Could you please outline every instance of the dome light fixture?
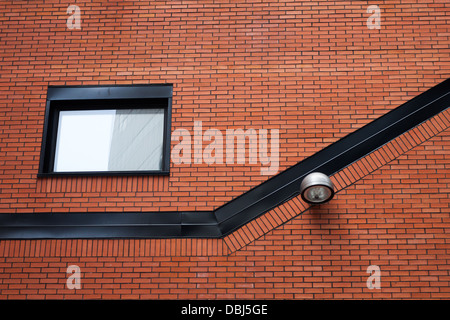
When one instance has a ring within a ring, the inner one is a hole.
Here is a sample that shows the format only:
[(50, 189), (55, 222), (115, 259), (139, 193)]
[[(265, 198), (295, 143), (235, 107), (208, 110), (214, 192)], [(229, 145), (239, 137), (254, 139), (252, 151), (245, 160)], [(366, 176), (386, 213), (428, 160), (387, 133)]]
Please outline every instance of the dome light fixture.
[(302, 199), (306, 202), (312, 204), (321, 204), (327, 202), (333, 198), (334, 194), (334, 188), (333, 184), (328, 176), (322, 173), (318, 172), (314, 172), (307, 175), (303, 180), (300, 187), (300, 191)]

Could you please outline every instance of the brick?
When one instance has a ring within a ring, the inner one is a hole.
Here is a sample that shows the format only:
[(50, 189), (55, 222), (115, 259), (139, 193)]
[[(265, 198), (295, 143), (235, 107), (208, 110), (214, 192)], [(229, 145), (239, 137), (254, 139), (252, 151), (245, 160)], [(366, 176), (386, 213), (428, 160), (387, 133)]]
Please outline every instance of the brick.
[[(382, 29), (370, 31), (365, 24), (368, 15), (364, 4), (347, 6), (331, 1), (309, 5), (271, 0), (235, 4), (158, 2), (120, 3), (102, 11), (92, 0), (82, 3), (82, 30), (67, 31), (65, 5), (0, 6), (2, 20), (0, 96), (0, 214), (22, 212), (119, 212), (212, 210), (270, 177), (260, 175), (260, 165), (171, 165), (170, 176), (66, 177), (37, 178), (48, 85), (74, 85), (172, 83), (174, 87), (172, 130), (184, 128), (193, 133), (193, 121), (202, 121), (204, 128), (280, 129), (280, 171), (316, 152), (444, 80), (449, 74), (446, 7), (442, 1), (430, 0), (427, 4), (402, 1), (382, 6)], [(448, 109), (331, 176), (338, 194), (330, 203), (312, 208), (296, 197), (222, 239), (130, 239), (0, 240), (0, 299), (390, 299), (449, 299), (449, 271), (448, 162), (450, 113)], [(71, 263), (81, 266), (83, 289), (72, 291), (65, 289), (66, 269)], [(367, 290), (365, 269), (372, 264), (380, 265), (382, 290)], [(410, 31), (412, 22), (420, 27)]]

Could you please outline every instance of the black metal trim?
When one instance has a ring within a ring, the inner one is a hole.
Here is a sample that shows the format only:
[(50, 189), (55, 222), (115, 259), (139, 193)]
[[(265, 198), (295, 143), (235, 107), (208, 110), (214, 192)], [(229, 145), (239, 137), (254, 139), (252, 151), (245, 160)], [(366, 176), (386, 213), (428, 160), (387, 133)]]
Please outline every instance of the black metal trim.
[(133, 99), (164, 98), (172, 98), (173, 92), (173, 84), (137, 84), (135, 85), (118, 85), (98, 86), (94, 85), (90, 86), (49, 86), (47, 94), (47, 99), (52, 101), (61, 100), (65, 101), (70, 100), (84, 100), (123, 99)]
[(0, 239), (26, 239), (37, 238), (41, 239), (68, 238), (144, 238), (155, 237), (159, 238), (188, 237), (219, 237), (216, 220), (212, 212), (159, 212), (145, 213), (46, 213), (0, 214)]
[(227, 235), (259, 216), (298, 195), (301, 182), (306, 175), (314, 171), (318, 171), (330, 176), (377, 149), (393, 139), (446, 109), (450, 106), (450, 78), (370, 123), (275, 176), (211, 212), (165, 212), (143, 213), (66, 213), (0, 214), (0, 239), (73, 238), (191, 238), (195, 237), (208, 238), (219, 238)]

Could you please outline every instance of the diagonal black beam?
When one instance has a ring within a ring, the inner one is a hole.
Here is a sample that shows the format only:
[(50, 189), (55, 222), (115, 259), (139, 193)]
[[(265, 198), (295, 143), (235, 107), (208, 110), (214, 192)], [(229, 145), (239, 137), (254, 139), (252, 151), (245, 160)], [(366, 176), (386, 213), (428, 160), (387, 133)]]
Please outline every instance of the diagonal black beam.
[(307, 174), (316, 171), (331, 175), (377, 149), (388, 142), (444, 110), (450, 106), (450, 78), (384, 115), (311, 156), (275, 176), (215, 210), (222, 234), (226, 235), (262, 214), (299, 194), (300, 183)]

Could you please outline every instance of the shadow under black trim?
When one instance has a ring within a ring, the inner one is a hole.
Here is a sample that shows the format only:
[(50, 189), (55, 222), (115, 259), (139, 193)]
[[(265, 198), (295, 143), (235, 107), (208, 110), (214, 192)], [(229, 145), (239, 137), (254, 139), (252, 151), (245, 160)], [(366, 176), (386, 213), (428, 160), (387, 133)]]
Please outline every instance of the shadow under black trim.
[(217, 238), (225, 236), (273, 208), (298, 195), (301, 181), (309, 173), (318, 171), (330, 176), (416, 126), (446, 109), (450, 106), (450, 78), (370, 123), (275, 176), (211, 212), (166, 212), (144, 213), (66, 213), (0, 214), (0, 239), (76, 238)]

